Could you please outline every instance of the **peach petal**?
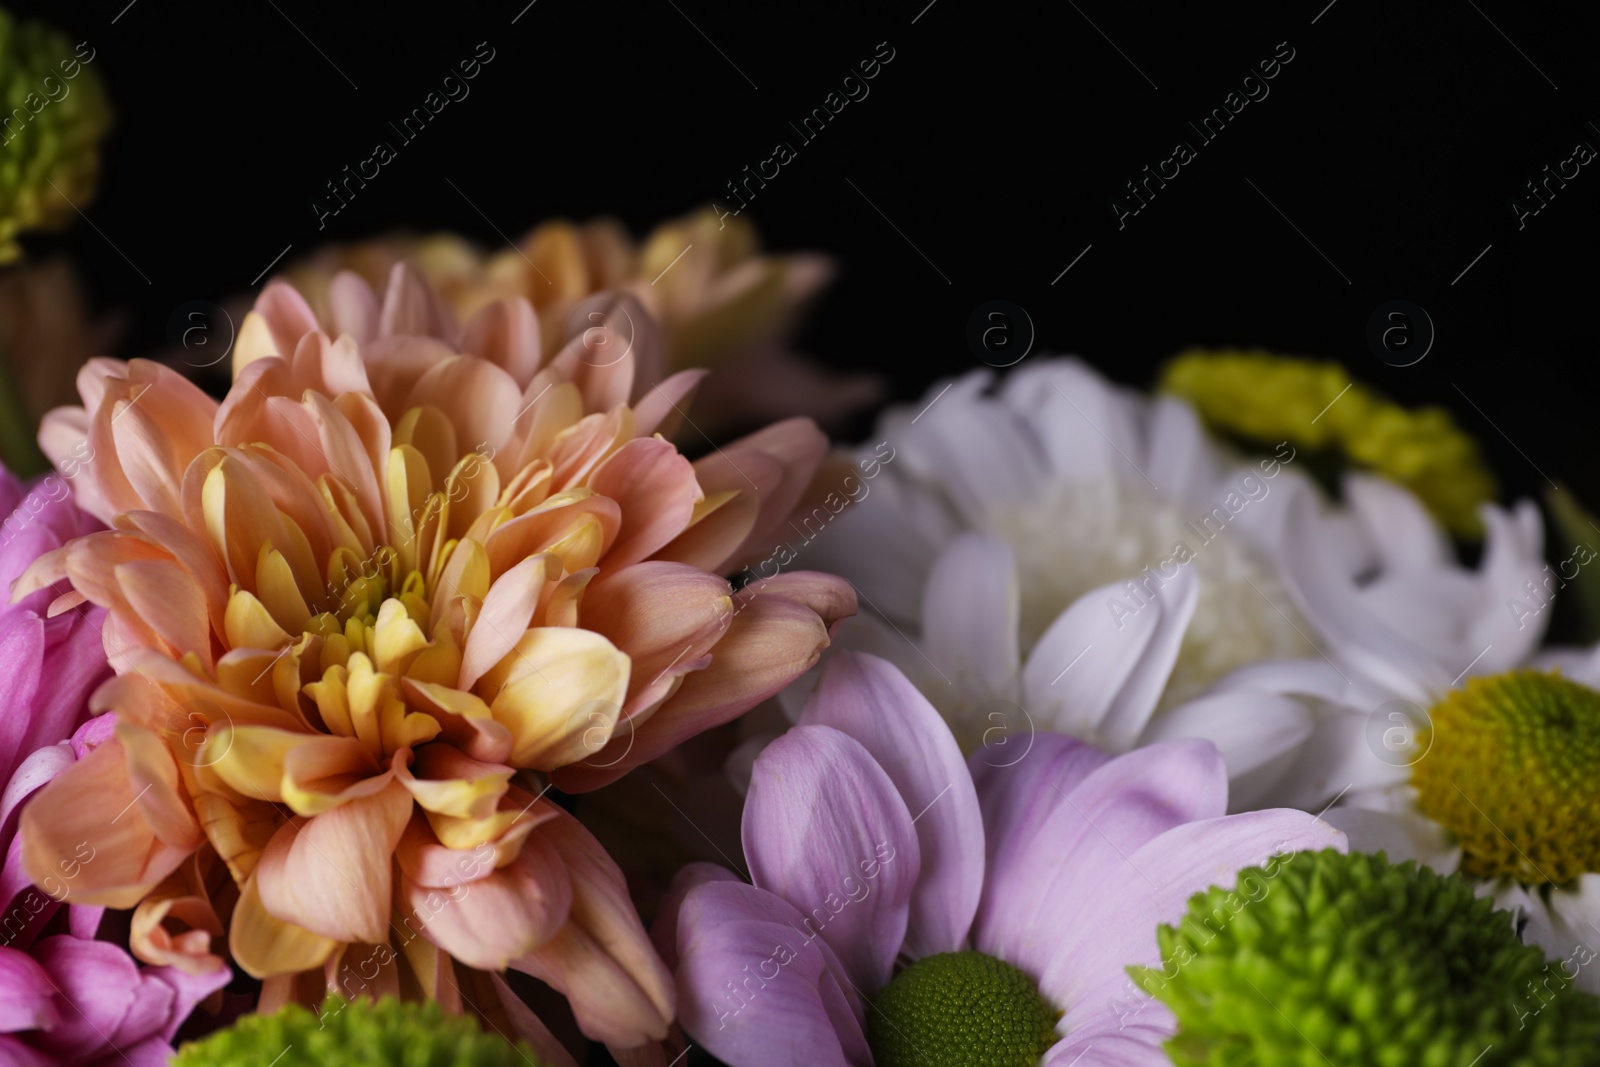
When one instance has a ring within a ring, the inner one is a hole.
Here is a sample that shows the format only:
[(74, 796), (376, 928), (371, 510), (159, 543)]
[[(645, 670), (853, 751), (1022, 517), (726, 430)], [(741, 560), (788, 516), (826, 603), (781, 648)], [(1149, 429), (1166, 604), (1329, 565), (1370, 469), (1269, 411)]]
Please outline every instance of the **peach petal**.
[(858, 604), (854, 587), (845, 578), (813, 571), (793, 571), (767, 578), (763, 576), (747, 584), (735, 594), (736, 611), (741, 611), (758, 597), (777, 596), (802, 604), (818, 614), (831, 635), (839, 622), (858, 613)]
[(628, 657), (599, 634), (587, 630), (543, 626), (527, 631), (508, 655), (480, 680), (479, 690), (492, 695), (490, 706), (495, 718), (510, 730), (515, 743), (508, 761), (513, 766), (547, 770), (580, 759), (600, 749), (610, 735), (627, 692), (630, 667)]
[(485, 763), (501, 763), (508, 759), (514, 746), (511, 731), (504, 725), (495, 721), (487, 704), (474, 694), (462, 692), (454, 687), (420, 682), (406, 678), (402, 684), (408, 705), (427, 711), (441, 726), (440, 740), (457, 748), (467, 756)]
[(495, 449), (502, 447), (512, 432), (512, 422), (519, 410), (518, 385), (506, 371), (487, 361), (465, 357), (453, 357), (434, 366), (417, 381), (407, 402), (407, 407), (428, 403), (441, 408), (451, 423), (465, 439), (460, 442), (464, 448), (477, 448), (486, 445)]
[(675, 993), (670, 976), (654, 950), (630, 900), (622, 873), (591, 834), (564, 811), (537, 831), (559, 853), (572, 883), (572, 902), (569, 921), (550, 942), (512, 962), (510, 966), (539, 978), (567, 996), (582, 1031), (589, 1038), (625, 1048), (664, 1038), (675, 1012)]
[(525, 388), (539, 368), (542, 359), (539, 320), (532, 306), (523, 298), (494, 301), (478, 311), (464, 329), (461, 341), (462, 350), (498, 366), (507, 372), (521, 389)]
[(698, 505), (687, 529), (655, 554), (656, 559), (683, 563), (720, 574), (740, 559), (745, 546), (750, 544), (760, 510), (760, 500), (756, 492), (724, 490), (709, 495)]
[(605, 410), (627, 403), (631, 395), (636, 369), (633, 351), (638, 319), (628, 323), (597, 309), (577, 313), (570, 323), (572, 337), (550, 362), (551, 369), (565, 377), (579, 388), (586, 410)]
[(687, 417), (687, 410), (692, 404), (696, 390), (710, 372), (704, 369), (695, 368), (678, 372), (665, 379), (648, 392), (634, 405), (637, 432), (642, 435), (657, 435), (672, 438), (681, 424)]
[(325, 937), (281, 918), (263, 903), (258, 876), (246, 880), (233, 911), (229, 934), (229, 945), (235, 962), (251, 976), (259, 979), (294, 974), (319, 967), (334, 953), (339, 943), (338, 939)]
[[(551, 549), (585, 519), (593, 517), (600, 539), (594, 550), (604, 556), (614, 544), (622, 524), (622, 512), (616, 501), (587, 489), (575, 489), (556, 494), (529, 511), (496, 527), (485, 539), (492, 574), (503, 574), (525, 558)], [(567, 571), (582, 569), (563, 559)]]
[(363, 348), (374, 400), (388, 418), (397, 420), (407, 408), (405, 401), (411, 394), (413, 385), (432, 367), (458, 355), (449, 345), (431, 336), (383, 336)]
[(533, 834), (525, 840), (512, 863), (470, 880), (464, 878), (447, 888), (435, 888), (403, 880), (403, 892), (413, 914), (422, 920), (424, 936), (463, 963), (482, 970), (501, 971), (513, 959), (525, 955), (550, 939), (567, 919), (572, 900), (572, 886), (561, 857), (552, 846)]
[(535, 555), (524, 560), (497, 578), (486, 596), (463, 649), (457, 687), (470, 691), (480, 677), (508, 654), (528, 629), (547, 583), (561, 575), (561, 560), (552, 555)]
[(221, 624), (228, 596), (228, 582), (225, 570), (208, 545), (174, 517), (150, 511), (139, 511), (118, 515), (115, 524), (118, 530), (164, 548), (187, 572), (190, 579), (201, 592), (206, 604), (206, 614), (216, 634), (221, 637)]
[(281, 789), (285, 803), (298, 815), (316, 816), (355, 800), (374, 795), (387, 787), (389, 776), (378, 774), (378, 767), (366, 749), (353, 738), (308, 734), (310, 741), (287, 750), (282, 761)]
[[(168, 756), (164, 774), (146, 750), (138, 768), (125, 740), (135, 732), (125, 725), (118, 728), (118, 736), (95, 749), (38, 791), (23, 810), (18, 830), (25, 873), (37, 884), (54, 875), (60, 864), (84, 858), (74, 850), (87, 846), (94, 860), (81, 863), (72, 888), (75, 898), (85, 904), (129, 909), (184, 861), (201, 841), (198, 825), (190, 818), (188, 826), (173, 825), (175, 812), (186, 811), (176, 789), (176, 770)], [(158, 788), (171, 791), (147, 806), (143, 801)], [(176, 833), (173, 840), (163, 841), (157, 828)]]
[(588, 480), (590, 489), (619, 503), (623, 523), (605, 558), (609, 567), (620, 568), (647, 558), (678, 536), (688, 524), (702, 495), (693, 467), (670, 442), (657, 438), (639, 438), (626, 443), (602, 464)]
[(130, 947), (138, 959), (161, 966), (172, 966), (190, 975), (213, 973), (227, 966), (223, 959), (210, 950), (214, 939), (221, 939), (224, 931), (199, 871), (201, 860), (196, 855), (155, 888), (136, 908), (131, 918)]
[(263, 289), (254, 306), (254, 312), (260, 315), (270, 334), (276, 354), (286, 360), (294, 354), (303, 336), (320, 329), (311, 307), (294, 287), (282, 281), (271, 280)]
[(334, 323), (340, 333), (349, 335), (358, 342), (365, 343), (377, 337), (380, 309), (375, 294), (360, 276), (350, 271), (340, 271), (332, 280), (329, 287), (329, 301)]
[(391, 884), (391, 859), (412, 812), (411, 795), (397, 782), (391, 781), (376, 794), (354, 800), (314, 818), (293, 820), (277, 831), (263, 853), (254, 875), (264, 909), (276, 918), (337, 941), (381, 942), (387, 940)]
[(461, 818), (486, 818), (494, 812), (515, 771), (505, 765), (476, 761), (447, 745), (425, 745), (414, 754), (415, 768), (407, 767), (403, 751), (396, 753), (392, 764), (396, 777), (425, 811)]
[(391, 270), (380, 312), (378, 329), (380, 337), (403, 336), (438, 337), (453, 335), (454, 331), (447, 312), (430, 287), (406, 264), (397, 262)]
[(686, 676), (677, 691), (643, 724), (615, 735), (606, 747), (582, 764), (559, 768), (552, 775), (557, 787), (569, 792), (585, 792), (615, 780), (630, 770), (661, 755), (691, 737), (726, 722), (778, 692), (816, 663), (829, 641), (823, 622), (811, 608), (776, 595), (754, 599), (735, 616), (730, 628), (713, 649), (711, 666)]
[(730, 587), (723, 578), (683, 564), (649, 561), (609, 573), (592, 585), (585, 598), (581, 615), (585, 626), (607, 637), (630, 657), (632, 668), (624, 715), (630, 717), (667, 696), (689, 664), (712, 649), (731, 624), (733, 613)]
[[(748, 486), (747, 476), (756, 480), (761, 507), (755, 528), (744, 546), (735, 553), (736, 559), (767, 545), (773, 533), (794, 511), (827, 452), (828, 441), (810, 418), (792, 418), (769, 426), (697, 461), (696, 472), (705, 490), (742, 489)], [(771, 475), (772, 465), (759, 463), (760, 458), (776, 465), (777, 477)], [(745, 469), (753, 466), (763, 473), (757, 474)]]

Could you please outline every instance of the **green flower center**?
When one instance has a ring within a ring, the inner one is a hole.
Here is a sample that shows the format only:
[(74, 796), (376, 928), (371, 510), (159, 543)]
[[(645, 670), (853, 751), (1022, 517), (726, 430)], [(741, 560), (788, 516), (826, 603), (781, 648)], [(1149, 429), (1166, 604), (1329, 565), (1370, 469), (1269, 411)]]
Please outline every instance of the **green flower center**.
[(1392, 865), (1381, 855), (1342, 854), (1329, 850), (1276, 858), (1269, 866), (1240, 872), (1240, 892), (1215, 888), (1194, 897), (1178, 926), (1158, 929), (1162, 967), (1128, 969), (1133, 978), (1174, 1012), (1179, 1029), (1166, 1048), (1177, 1067), (1227, 1064), (1353, 1067), (1464, 1067), (1471, 1064), (1588, 1065), (1600, 1043), (1600, 1000), (1572, 986), (1577, 964), (1546, 960), (1541, 950), (1518, 941), (1511, 916), (1475, 894), (1469, 882), (1410, 864)]
[(1033, 1067), (1058, 1039), (1054, 1027), (1061, 1014), (1044, 1000), (1031, 977), (999, 959), (973, 951), (942, 953), (919, 960), (894, 977), (868, 1012), (868, 1039), (876, 1067)]
[(1448, 695), (1431, 712), (1431, 727), (1417, 739), (1426, 754), (1412, 769), (1420, 810), (1452, 833), (1463, 847), (1462, 871), (1486, 879), (1508, 876), (1525, 885), (1566, 884), (1586, 872), (1600, 870), (1600, 693), (1553, 673), (1523, 670), (1472, 680)]

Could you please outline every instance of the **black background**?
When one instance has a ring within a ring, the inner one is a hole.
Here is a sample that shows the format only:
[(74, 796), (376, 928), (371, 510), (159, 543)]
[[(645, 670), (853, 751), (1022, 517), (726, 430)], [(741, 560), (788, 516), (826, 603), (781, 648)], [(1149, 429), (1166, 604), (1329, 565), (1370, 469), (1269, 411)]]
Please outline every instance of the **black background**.
[[(1026, 309), (1037, 331), (1034, 353), (1078, 352), (1123, 382), (1147, 383), (1161, 361), (1190, 345), (1252, 347), (1343, 360), (1355, 376), (1408, 403), (1443, 403), (1484, 446), (1510, 500), (1562, 480), (1600, 507), (1590, 371), (1600, 162), (1589, 165), (1520, 230), (1509, 201), (1581, 140), (1600, 148), (1593, 24), (1571, 9), (1488, 0), (1401, 5), (1355, 0), (1152, 6), (1089, 0), (1048, 5), (906, 0), (874, 5), (655, 0), (616, 4), (550, 0), (414, 5), (255, 0), (229, 5), (9, 0), (13, 12), (46, 16), (92, 46), (118, 115), (89, 225), (29, 245), (69, 251), (87, 272), (96, 304), (131, 315), (125, 356), (163, 346), (178, 307), (244, 291), (288, 244), (292, 260), (328, 240), (347, 241), (397, 228), (458, 230), (494, 247), (545, 217), (617, 215), (636, 233), (724, 193), (724, 184), (789, 140), (799, 153), (749, 206), (771, 249), (818, 248), (837, 257), (841, 272), (800, 340), (822, 362), (889, 372), (898, 397), (913, 398), (938, 377), (980, 366), (966, 340), (968, 319), (985, 300), (1006, 299)], [(357, 161), (483, 40), (496, 51), (463, 100), (450, 105), (322, 231), (310, 206), (326, 182)], [(1120, 229), (1109, 202), (1179, 139), (1282, 42), (1295, 56), (1214, 142)], [(1438, 332), (1427, 358), (1405, 369), (1380, 362), (1364, 338), (1372, 310), (1395, 298), (1423, 306)], [(812, 143), (801, 145), (789, 128), (886, 41), (895, 57)]]
[[(1468, 1), (1398, 6), (1363, 0), (1228, 5), (998, 4), (956, 0), (801, 5), (652, 0), (617, 5), (556, 0), (414, 5), (255, 0), (221, 9), (166, 0), (11, 1), (14, 12), (46, 16), (92, 46), (118, 113), (91, 222), (33, 249), (67, 248), (87, 271), (97, 303), (133, 314), (125, 355), (161, 346), (178, 307), (243, 291), (288, 244), (287, 262), (330, 240), (346, 241), (398, 228), (459, 230), (492, 247), (546, 217), (615, 214), (637, 233), (724, 193), (724, 184), (789, 140), (799, 153), (748, 206), (771, 248), (826, 250), (842, 269), (801, 340), (823, 362), (889, 371), (899, 397), (915, 397), (935, 378), (977, 366), (965, 329), (977, 306), (997, 297), (1025, 307), (1038, 333), (1034, 353), (1078, 352), (1124, 382), (1148, 382), (1160, 361), (1191, 344), (1250, 347), (1341, 359), (1358, 376), (1406, 403), (1442, 402), (1482, 441), (1511, 496), (1540, 491), (1546, 474), (1600, 503), (1587, 384), (1599, 177), (1589, 165), (1520, 230), (1509, 201), (1582, 139), (1600, 148), (1592, 24), (1573, 10)], [(471, 85), (320, 231), (311, 203), (346, 164), (354, 164), (483, 40), (496, 54)], [(1285, 41), (1296, 56), (1199, 156), (1120, 229), (1110, 203), (1145, 165), (1156, 166), (1196, 120)], [(1364, 340), (1369, 314), (1392, 298), (1421, 304), (1438, 330), (1428, 357), (1402, 370), (1381, 363)], [(896, 56), (811, 144), (789, 130), (884, 40)]]

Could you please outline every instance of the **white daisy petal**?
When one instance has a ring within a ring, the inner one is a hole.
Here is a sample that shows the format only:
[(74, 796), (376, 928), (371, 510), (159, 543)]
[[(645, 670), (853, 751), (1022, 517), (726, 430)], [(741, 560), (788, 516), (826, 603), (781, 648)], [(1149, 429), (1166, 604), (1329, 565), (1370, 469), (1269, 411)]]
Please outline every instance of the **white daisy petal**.
[(1413, 859), (1443, 874), (1454, 873), (1460, 864), (1461, 851), (1438, 825), (1417, 814), (1380, 811), (1356, 806), (1339, 805), (1323, 813), (1323, 819), (1346, 834), (1352, 850), (1364, 852), (1384, 851), (1394, 864)]
[(922, 626), (926, 656), (954, 685), (957, 697), (978, 705), (990, 697), (1015, 700), (1019, 664), (1017, 633), (1019, 609), (1015, 562), (1004, 540), (980, 534), (964, 534), (951, 542), (935, 563), (924, 591)]
[(1297, 748), (1313, 732), (1313, 714), (1302, 702), (1283, 696), (1241, 690), (1204, 696), (1171, 709), (1150, 721), (1140, 740), (1140, 744), (1185, 737), (1210, 739), (1220, 750), (1232, 781)]

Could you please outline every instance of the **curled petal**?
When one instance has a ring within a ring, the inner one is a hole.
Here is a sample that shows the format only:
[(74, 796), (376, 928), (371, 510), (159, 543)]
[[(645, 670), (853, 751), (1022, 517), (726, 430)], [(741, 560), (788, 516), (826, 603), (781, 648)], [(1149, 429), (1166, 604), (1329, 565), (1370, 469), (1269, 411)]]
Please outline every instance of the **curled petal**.
[(728, 630), (712, 650), (712, 664), (686, 676), (677, 691), (640, 727), (619, 732), (604, 749), (589, 753), (587, 760), (555, 771), (556, 786), (570, 792), (594, 789), (665, 753), (687, 739), (731, 719), (778, 692), (816, 663), (828, 642), (826, 627), (815, 611), (795, 601), (775, 595), (755, 598), (735, 616)]
[[(514, 959), (532, 952), (551, 938), (566, 923), (572, 900), (572, 885), (557, 851), (537, 833), (527, 836), (514, 860), (501, 868), (488, 867), (484, 862), (493, 851), (484, 847), (459, 856), (459, 878), (448, 886), (419, 885), (403, 877), (402, 889), (409, 912), (401, 922), (467, 965), (483, 970), (501, 971)], [(415, 819), (406, 838), (421, 838), (412, 848), (424, 847), (431, 834)]]
[(378, 943), (386, 940), (391, 902), (391, 859), (411, 815), (411, 796), (399, 782), (390, 781), (379, 793), (354, 800), (308, 820), (293, 820), (278, 830), (262, 855), (255, 876), (263, 908), (274, 917), (334, 940)]
[(534, 952), (513, 961), (512, 966), (538, 978), (565, 994), (586, 1037), (625, 1048), (664, 1038), (676, 1008), (672, 982), (633, 909), (622, 873), (604, 850), (575, 819), (563, 812), (539, 829), (561, 858), (572, 880), (573, 897), (569, 921), (554, 938)]
[(180, 792), (177, 769), (163, 744), (148, 731), (119, 725), (115, 739), (102, 744), (39, 791), (24, 809), (19, 830), (28, 877), (40, 884), (76, 860), (79, 866), (72, 890), (80, 902), (120, 908), (132, 907), (201, 844), (202, 835)]
[(527, 631), (511, 651), (479, 684), (494, 694), (489, 704), (495, 720), (508, 727), (514, 742), (508, 761), (512, 766), (549, 770), (583, 758), (601, 749), (617, 719), (627, 688), (630, 670), (629, 659), (602, 636), (586, 630), (544, 626)]

